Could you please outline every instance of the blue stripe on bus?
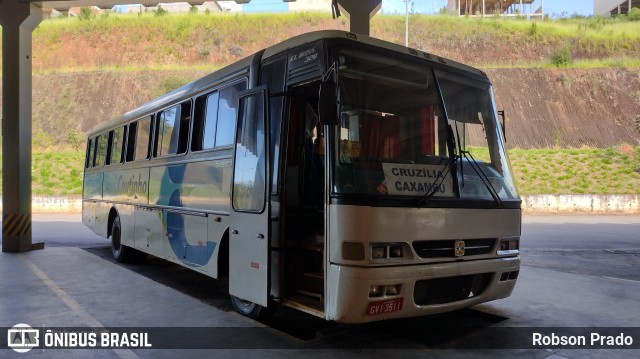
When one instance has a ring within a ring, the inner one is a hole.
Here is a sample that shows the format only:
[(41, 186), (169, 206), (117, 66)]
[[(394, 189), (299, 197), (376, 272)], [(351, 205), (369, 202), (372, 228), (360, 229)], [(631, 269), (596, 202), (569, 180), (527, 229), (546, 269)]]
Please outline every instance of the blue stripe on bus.
[(192, 245), (187, 240), (185, 232), (183, 214), (172, 212), (164, 212), (164, 221), (166, 224), (166, 229), (169, 234), (169, 243), (176, 257), (180, 259), (186, 264), (192, 266), (203, 266), (208, 263), (216, 246), (216, 242), (207, 241), (206, 244), (198, 245)]
[[(186, 264), (192, 266), (203, 266), (208, 263), (217, 244), (206, 240), (206, 238), (200, 239), (196, 239), (195, 243), (203, 243), (198, 245), (190, 244), (186, 237), (184, 221), (184, 214), (168, 211), (164, 211), (164, 222), (166, 226), (166, 230), (169, 235), (169, 243), (176, 257), (181, 259)], [(156, 203), (176, 207), (183, 207), (183, 203), (182, 198), (184, 190), (184, 180), (187, 164), (178, 165), (165, 167), (160, 180), (159, 196)]]

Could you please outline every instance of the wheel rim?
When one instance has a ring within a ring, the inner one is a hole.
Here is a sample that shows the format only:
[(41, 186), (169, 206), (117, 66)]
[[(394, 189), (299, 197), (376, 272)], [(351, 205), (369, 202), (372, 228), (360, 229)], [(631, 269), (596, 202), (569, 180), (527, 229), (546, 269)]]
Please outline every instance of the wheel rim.
[(114, 254), (119, 254), (121, 247), (120, 237), (119, 228), (115, 227), (113, 231), (112, 236), (112, 246)]
[(242, 299), (238, 299), (239, 305), (245, 308), (249, 308), (253, 307), (254, 303)]
[(244, 300), (234, 296), (233, 300), (235, 303), (237, 309), (242, 313), (246, 315), (250, 314), (256, 307), (256, 304), (250, 301)]

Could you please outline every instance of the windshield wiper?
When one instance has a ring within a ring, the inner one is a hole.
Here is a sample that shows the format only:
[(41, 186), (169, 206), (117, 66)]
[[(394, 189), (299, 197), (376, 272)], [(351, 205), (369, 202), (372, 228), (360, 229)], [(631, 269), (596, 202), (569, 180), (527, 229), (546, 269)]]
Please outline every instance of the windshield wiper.
[(418, 205), (424, 204), (429, 199), (439, 190), (440, 186), (443, 182), (447, 176), (452, 170), (457, 162), (457, 155), (453, 154), (449, 161), (445, 166), (442, 171), (438, 171), (438, 174), (435, 180), (432, 184), (431, 189), (422, 196), (417, 201)]
[(421, 205), (434, 196), (448, 173), (450, 172), (452, 176), (453, 182), (454, 193), (459, 194), (456, 163), (459, 157), (455, 152), (456, 144), (454, 133), (450, 123), (447, 127), (447, 146), (451, 155), (450, 159), (445, 168), (443, 169), (445, 174), (441, 171), (438, 172), (438, 175), (432, 186), (431, 190), (427, 192), (417, 200), (418, 205)]
[[(487, 175), (484, 173), (475, 159), (468, 150), (462, 150), (461, 148), (460, 152), (464, 158), (468, 161), (472, 168), (476, 173), (479, 177), (491, 195), (498, 206), (502, 206), (502, 201), (499, 196), (497, 192), (491, 183)], [(462, 160), (461, 156), (461, 167), (463, 167)], [(464, 177), (463, 178), (463, 187), (464, 185)], [(462, 172), (462, 177), (464, 174)]]

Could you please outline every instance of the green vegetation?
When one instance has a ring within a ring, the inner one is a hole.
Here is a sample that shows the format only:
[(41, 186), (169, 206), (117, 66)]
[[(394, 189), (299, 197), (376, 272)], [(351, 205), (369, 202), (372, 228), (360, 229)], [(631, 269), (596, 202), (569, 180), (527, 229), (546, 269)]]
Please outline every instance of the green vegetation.
[[(83, 15), (82, 22), (76, 18), (64, 18), (45, 21), (34, 31), (34, 52), (37, 56), (33, 66), (36, 72), (58, 71), (62, 67), (70, 69), (104, 69), (213, 66), (220, 67), (265, 47), (299, 34), (322, 29), (348, 29), (348, 20), (344, 17), (334, 20), (325, 13), (248, 14), (217, 14), (193, 11), (185, 14), (172, 14), (160, 8), (154, 12), (150, 11), (137, 14), (110, 14), (106, 16)], [(616, 66), (629, 67), (640, 67), (640, 21), (633, 21), (640, 9), (627, 16), (532, 20), (494, 17), (488, 18), (470, 18), (442, 15), (410, 15), (410, 46), (480, 67), (596, 67), (607, 66), (607, 59), (615, 59)], [(379, 14), (372, 19), (372, 36), (400, 44), (404, 43), (404, 16)], [(126, 53), (126, 63), (122, 63), (123, 57), (100, 48), (69, 48), (79, 40), (91, 43), (102, 43), (107, 49), (118, 48), (120, 53)]]
[[(82, 192), (82, 185), (84, 158), (84, 151), (73, 150), (51, 151), (53, 150), (39, 151), (37, 150), (33, 152), (33, 160), (31, 173), (33, 182), (32, 187), (33, 195), (59, 195), (63, 196), (74, 195), (80, 195)], [(0, 165), (0, 174), (3, 168)]]
[(573, 61), (571, 52), (568, 48), (564, 48), (560, 50), (555, 54), (554, 54), (551, 60), (553, 64), (557, 67), (566, 67), (570, 65)]
[(509, 151), (512, 167), (518, 183), (519, 191), (524, 194), (637, 194), (640, 187), (640, 148), (624, 145), (619, 147), (600, 149), (585, 148), (577, 149), (541, 149), (527, 150), (515, 149)]
[[(544, 194), (637, 194), (640, 187), (640, 147), (622, 146), (604, 149), (583, 148), (577, 149), (538, 149), (530, 150), (514, 149), (509, 151), (513, 171), (517, 181), (519, 190), (522, 195)], [(84, 159), (84, 152), (75, 150), (52, 151), (48, 150), (36, 150), (33, 155), (32, 186), (34, 195), (80, 195), (82, 191), (82, 179)], [(471, 149), (475, 158), (483, 159), (489, 155), (477, 149)]]

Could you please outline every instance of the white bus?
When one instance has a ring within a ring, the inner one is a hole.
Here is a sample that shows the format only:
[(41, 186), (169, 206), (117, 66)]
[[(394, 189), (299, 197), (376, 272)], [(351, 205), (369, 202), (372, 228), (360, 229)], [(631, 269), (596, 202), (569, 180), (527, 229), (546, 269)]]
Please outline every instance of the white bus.
[(435, 55), (344, 31), (322, 31), (302, 35), (268, 48), (96, 127), (88, 135), (83, 191), (83, 222), (96, 233), (110, 239), (116, 261), (143, 259), (148, 253), (215, 278), (227, 278), (233, 308), (253, 319), (270, 313), (276, 305), (286, 305), (329, 320), (352, 323), (416, 316), (449, 311), (509, 296), (515, 285), (520, 265), (521, 205), (505, 149), (503, 131), (495, 106), (490, 82), (484, 72)]

